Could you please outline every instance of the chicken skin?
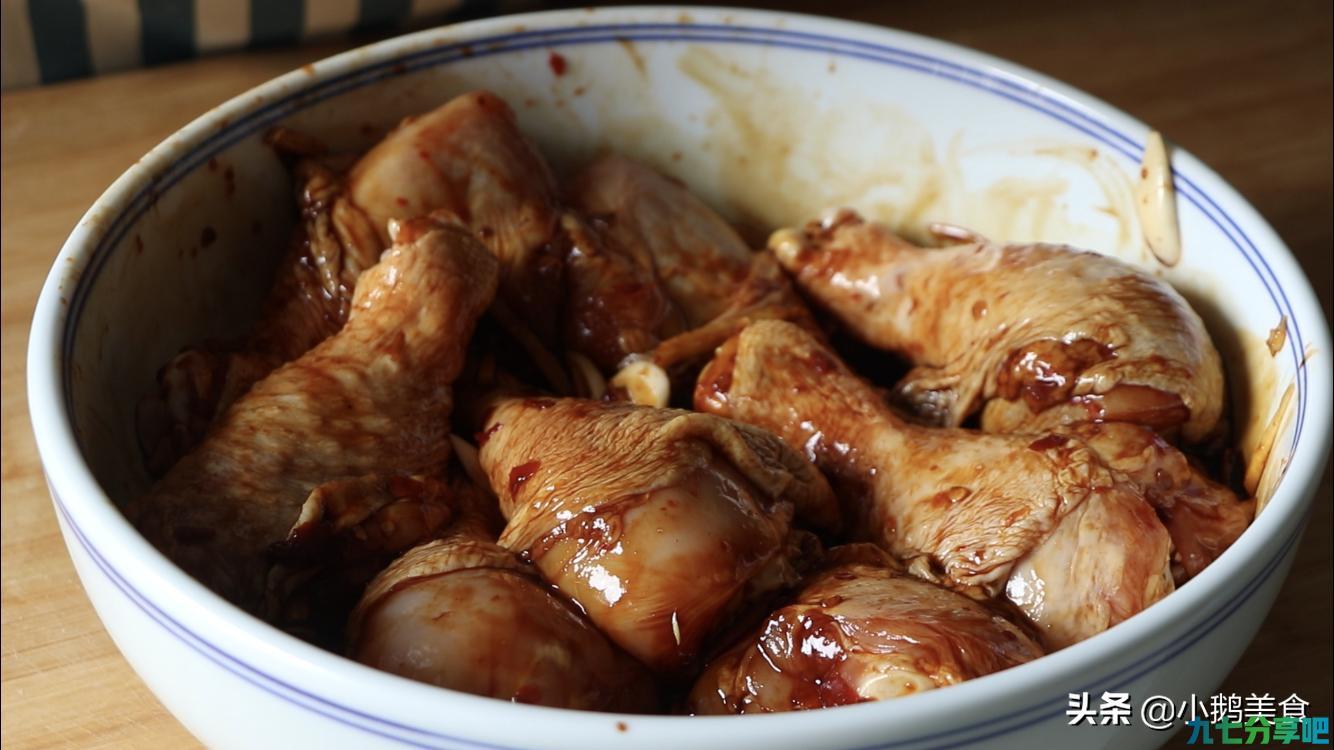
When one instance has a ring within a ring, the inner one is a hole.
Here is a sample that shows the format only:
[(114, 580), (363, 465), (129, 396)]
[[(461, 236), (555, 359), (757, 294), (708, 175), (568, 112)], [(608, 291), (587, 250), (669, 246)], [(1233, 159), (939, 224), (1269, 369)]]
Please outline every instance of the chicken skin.
[[(1039, 658), (1044, 651), (1015, 625), (971, 599), (897, 571), (863, 553), (861, 559), (835, 563), (810, 578), (788, 604), (770, 614), (760, 626), (710, 663), (689, 694), (689, 710), (696, 714), (761, 713), (822, 708), (897, 697), (951, 685)], [(850, 548), (833, 549), (834, 557)]]
[[(1166, 281), (1119, 260), (1057, 244), (995, 244), (961, 227), (931, 226), (943, 249), (917, 247), (846, 208), (772, 236), (759, 251), (680, 180), (621, 155), (602, 155), (559, 181), (510, 106), (489, 91), (473, 91), (401, 122), (365, 153), (333, 153), (314, 136), (279, 126), (264, 137), (291, 173), (299, 214), (254, 327), (241, 338), (192, 346), (166, 364), (134, 417), (152, 488), (123, 503), (125, 516), (167, 559), (240, 609), (321, 648), (417, 682), (501, 700), (565, 709), (643, 713), (740, 714), (804, 710), (891, 699), (996, 673), (1089, 638), (1149, 608), (1225, 554), (1255, 517), (1256, 506), (1204, 472), (1208, 462), (1233, 475), (1227, 443), (1222, 364), (1200, 318)], [(862, 372), (908, 373), (893, 386), (864, 381), (836, 352)]]
[(713, 320), (731, 305), (738, 284), (745, 280), (751, 253), (732, 227), (679, 184), (632, 160), (612, 154), (592, 162), (568, 184), (564, 193), (573, 211), (584, 218), (579, 232), (570, 234), (572, 251), (567, 272), (570, 308), (567, 314), (567, 345), (586, 355), (607, 375), (655, 350), (661, 342)]
[(805, 304), (797, 295), (786, 275), (768, 251), (753, 254), (744, 280), (734, 293), (731, 304), (722, 314), (705, 324), (662, 341), (646, 355), (650, 361), (667, 371), (677, 372), (699, 366), (700, 362), (707, 360), (717, 347), (755, 321), (764, 320), (785, 320), (799, 325), (817, 335), (823, 335)]
[(684, 322), (681, 314), (660, 283), (650, 259), (627, 252), (615, 242), (604, 220), (585, 220), (572, 211), (562, 216), (562, 235), (568, 247), (565, 272), (567, 288), (564, 337), (567, 347), (584, 355), (605, 374), (614, 373), (628, 357), (652, 349), (663, 339), (684, 330)]
[(284, 538), (312, 490), (331, 480), (377, 474), (438, 474), (449, 456), (449, 416), (453, 402), (450, 384), (459, 374), (472, 330), (495, 293), (499, 269), (496, 258), (461, 228), (422, 220), (404, 225), (397, 244), (358, 282), (346, 325), (337, 333), (259, 382), (231, 406), (203, 441), (146, 494), (129, 503), (125, 514), (158, 549), (216, 592), (253, 613), (262, 607), (271, 544)]
[(268, 551), (272, 565), (267, 576), (263, 618), (283, 630), (333, 651), (341, 651), (346, 619), (369, 581), (392, 561), (409, 549), (436, 538), (456, 515), (458, 488), (430, 475), (373, 475), (328, 481), (312, 490), (286, 538), (273, 544)]
[(683, 312), (687, 327), (696, 328), (720, 316), (730, 305), (749, 268), (751, 250), (731, 226), (695, 196), (684, 185), (626, 157), (610, 155), (593, 162), (572, 180), (567, 192), (572, 206), (603, 226), (608, 244), (634, 260), (637, 265), (655, 270), (672, 302)]
[(1173, 590), (1170, 536), (1137, 484), (1108, 466), (1087, 443), (1064, 435), (1004, 435), (909, 425), (894, 414), (869, 385), (851, 373), (832, 351), (805, 330), (784, 321), (760, 321), (729, 341), (701, 374), (695, 397), (696, 408), (770, 429), (806, 455), (829, 477), (855, 523), (853, 534), (877, 543), (908, 564), (911, 572), (977, 597), (1007, 596), (1039, 626), (1046, 646), (1055, 649), (1091, 636), (1144, 609)]
[(793, 517), (821, 530), (838, 526), (838, 508), (828, 485), (809, 463), (773, 436), (756, 428), (698, 413), (569, 399), (500, 397), (485, 421), (478, 458), (509, 522), (498, 542), (531, 560), (544, 577), (580, 605), (591, 621), (626, 651), (657, 671), (672, 673), (686, 669), (707, 644), (707, 640), (739, 607), (798, 579), (797, 565), (812, 536), (793, 530)]
[(431, 542), (407, 553), (373, 580), (353, 619), (350, 656), (360, 662), (402, 676), (456, 690), (516, 702), (575, 709), (630, 712), (650, 712), (655, 704), (653, 683), (643, 667), (610, 643), (574, 606), (549, 589), (533, 569), (505, 549), (485, 541), (451, 539)]
[(460, 691), (517, 702), (585, 710), (648, 712), (657, 707), (654, 685), (646, 669), (608, 641), (574, 606), (544, 583), (533, 567), (496, 543), (487, 505), (495, 500), (462, 479), (451, 483), (454, 520), (442, 537), (416, 547), (388, 566), (370, 583), (348, 622), (348, 654), (359, 662), (409, 678)]
[(589, 225), (598, 233), (607, 254), (621, 259), (621, 265), (637, 270), (634, 283), (619, 278), (584, 282), (578, 298), (598, 299), (603, 307), (621, 300), (642, 301), (637, 309), (653, 311), (656, 327), (646, 336), (647, 326), (632, 324), (648, 316), (620, 315), (615, 330), (634, 331), (635, 335), (602, 336), (603, 340), (632, 341), (616, 350), (619, 360), (593, 358), (607, 373), (627, 363), (626, 358), (635, 354), (674, 374), (707, 358), (711, 351), (754, 319), (779, 318), (809, 323), (809, 313), (770, 254), (752, 252), (735, 230), (720, 216), (691, 193), (685, 185), (631, 159), (613, 154), (594, 161), (572, 180), (566, 191), (570, 204), (588, 218)]
[(158, 477), (200, 440), (213, 421), (240, 395), (278, 366), (295, 358), (343, 327), (358, 279), (391, 243), (390, 222), (438, 213), (470, 227), (501, 261), (504, 291), (530, 326), (551, 336), (559, 305), (558, 292), (559, 261), (552, 258), (551, 240), (556, 228), (555, 185), (546, 163), (517, 129), (511, 109), (488, 92), (474, 92), (457, 98), (428, 113), (406, 120), (343, 172), (330, 167), (322, 146), (306, 135), (279, 129), (269, 139), (281, 153), (298, 156), (293, 171), (301, 219), (252, 334), (233, 346), (192, 348), (175, 357), (159, 374), (159, 390), (140, 406), (140, 433), (149, 472)]
[(1174, 545), (1174, 572), (1178, 585), (1198, 574), (1237, 540), (1255, 518), (1255, 499), (1239, 500), (1232, 491), (1208, 478), (1181, 453), (1150, 429), (1124, 423), (1085, 423), (1064, 428), (1060, 431), (1081, 440), (1112, 468), (1138, 484), (1168, 530)]
[(868, 343), (906, 356), (916, 367), (896, 388), (896, 399), (928, 423), (954, 427), (980, 409), (982, 429), (991, 432), (1035, 433), (1066, 424), (1084, 422), (1131, 422), (1179, 435), (1187, 442), (1201, 442), (1214, 433), (1224, 402), (1221, 361), (1198, 315), (1171, 286), (1120, 260), (1063, 246), (970, 244), (938, 249), (917, 248), (879, 225), (845, 210), (798, 230), (781, 230), (770, 239), (770, 247), (801, 289)]
[(431, 214), (449, 215), (472, 231), (500, 260), (501, 278), (499, 295), (543, 342), (556, 342), (563, 260), (555, 242), (560, 216), (555, 181), (548, 164), (518, 128), (514, 112), (502, 99), (484, 90), (459, 96), (431, 112), (405, 120), (389, 138), (366, 154), (350, 172), (349, 199), (376, 220), (375, 226), (383, 242), (389, 242), (387, 222)]
[(139, 434), (148, 470), (159, 477), (202, 438), (217, 417), (256, 382), (282, 364), (296, 358), (338, 330), (345, 322), (359, 274), (377, 262), (383, 247), (375, 234), (366, 232), (367, 219), (346, 203), (344, 177), (315, 158), (304, 158), (293, 167), (301, 218), (252, 333), (233, 345), (204, 345), (186, 349), (162, 368), (158, 375), (158, 391), (145, 398), (138, 409)]

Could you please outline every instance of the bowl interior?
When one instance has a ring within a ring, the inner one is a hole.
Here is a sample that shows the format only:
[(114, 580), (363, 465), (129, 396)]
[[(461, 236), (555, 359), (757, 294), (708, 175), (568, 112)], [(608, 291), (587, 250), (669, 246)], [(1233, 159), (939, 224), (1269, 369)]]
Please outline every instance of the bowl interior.
[[(1043, 240), (1092, 248), (1142, 265), (1176, 284), (1202, 314), (1225, 360), (1240, 442), (1251, 453), (1272, 422), (1277, 430), (1265, 492), (1272, 492), (1300, 440), (1310, 396), (1303, 365), (1307, 340), (1320, 340), (1320, 318), (1289, 299), (1294, 266), (1270, 229), (1208, 170), (1183, 153), (1174, 156), (1184, 254), (1177, 267), (1162, 267), (1147, 249), (1133, 197), (1145, 132), (1143, 125), (1049, 82), (1015, 73), (990, 58), (893, 32), (816, 21), (789, 26), (785, 16), (673, 11), (590, 15), (577, 22), (568, 14), (484, 33), (442, 29), (325, 61), (229, 102), (182, 131), (138, 165), (84, 221), (93, 249), (74, 259), (61, 289), (70, 314), (63, 338), (64, 396), (84, 457), (107, 494), (118, 502), (147, 489), (135, 433), (134, 409), (162, 364), (186, 345), (240, 333), (254, 320), (295, 217), (290, 181), (262, 138), (276, 124), (302, 129), (341, 149), (364, 149), (400, 120), (470, 90), (486, 87), (511, 102), (526, 130), (561, 173), (606, 150), (625, 152), (681, 179), (759, 243), (769, 230), (803, 222), (827, 207), (847, 205), (921, 240), (934, 220), (965, 226), (995, 240)], [(1288, 334), (1274, 352), (1267, 342), (1281, 321)], [(1282, 396), (1291, 385), (1296, 396), (1276, 415)]]

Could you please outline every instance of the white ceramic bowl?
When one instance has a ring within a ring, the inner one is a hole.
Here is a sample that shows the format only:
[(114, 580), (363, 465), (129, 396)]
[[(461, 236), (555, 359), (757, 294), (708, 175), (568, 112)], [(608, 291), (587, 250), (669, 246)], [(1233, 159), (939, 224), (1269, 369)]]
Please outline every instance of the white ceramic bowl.
[[(235, 609), (174, 567), (129, 527), (112, 502), (146, 486), (136, 453), (131, 410), (161, 363), (186, 343), (242, 330), (254, 316), (272, 253), (293, 221), (287, 177), (260, 137), (278, 122), (313, 131), (337, 146), (361, 146), (395, 122), (472, 88), (488, 87), (514, 103), (523, 125), (560, 169), (609, 146), (636, 155), (678, 175), (733, 219), (760, 228), (801, 221), (828, 205), (849, 204), (917, 233), (929, 219), (968, 225), (996, 239), (1047, 239), (1098, 248), (1159, 269), (1145, 249), (1130, 193), (1146, 133), (1145, 125), (1060, 83), (984, 55), (892, 30), (799, 16), (724, 10), (655, 8), (556, 12), (479, 21), (391, 40), (295, 71), (218, 107), (178, 132), (128, 171), (98, 200), (68, 239), (42, 293), (32, 330), (28, 379), (35, 432), (61, 526), (79, 575), (106, 627), (141, 677), (192, 732), (214, 747), (737, 748), (873, 748), (1148, 746), (1166, 739), (1133, 716), (1131, 727), (1066, 727), (1067, 693), (1131, 692), (1134, 704), (1151, 695), (1206, 696), (1219, 684), (1260, 626), (1287, 571), (1330, 445), (1330, 339), (1322, 313), (1299, 268), (1272, 229), (1220, 178), (1185, 152), (1174, 153), (1185, 258), (1165, 274), (1200, 307), (1228, 361), (1243, 424), (1265, 425), (1282, 391), (1292, 383), (1296, 396), (1275, 447), (1274, 468), (1287, 464), (1270, 504), (1244, 536), (1203, 574), (1145, 613), (1072, 648), (997, 675), (895, 701), (805, 713), (743, 718), (640, 717), (571, 712), (505, 703), (433, 688), (363, 667), (286, 636)], [(1261, 342), (1282, 317), (1289, 327), (1285, 347), (1272, 357)], [(200, 242), (206, 226), (217, 241)]]

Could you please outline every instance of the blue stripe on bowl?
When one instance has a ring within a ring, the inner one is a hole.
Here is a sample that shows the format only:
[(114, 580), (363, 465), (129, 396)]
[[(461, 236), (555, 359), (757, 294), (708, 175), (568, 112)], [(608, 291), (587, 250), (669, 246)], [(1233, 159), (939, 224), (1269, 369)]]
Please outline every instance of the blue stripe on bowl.
[[(130, 228), (160, 195), (216, 154), (293, 113), (330, 98), (406, 72), (447, 65), (458, 60), (539, 48), (578, 46), (623, 42), (701, 42), (772, 46), (863, 60), (910, 70), (991, 93), (1051, 117), (1132, 160), (1140, 160), (1143, 146), (1103, 121), (1031, 83), (921, 53), (868, 42), (805, 32), (727, 25), (621, 24), (532, 31), (481, 38), (413, 52), (349, 71), (256, 108), (198, 143), (132, 197), (107, 227), (73, 293), (62, 344), (64, 396), (69, 413), (73, 414), (72, 353), (87, 295), (112, 254)], [(57, 497), (61, 515), (103, 573), (149, 617), (214, 663), (274, 695), (330, 719), (387, 738), (417, 746), (432, 738), (479, 748), (495, 747), (408, 726), (356, 711), (283, 682), (225, 652), (174, 621), (121, 577), (89, 542)], [(1299, 357), (1305, 346), (1296, 316), (1273, 271), (1248, 236), (1209, 194), (1184, 175), (1176, 173), (1178, 193), (1206, 216), (1229, 239), (1258, 276), (1277, 309), (1288, 317), (1297, 383), (1298, 416), (1291, 445), (1297, 446), (1305, 413), (1306, 370)], [(1301, 529), (1300, 524), (1276, 553), (1236, 595), (1200, 619), (1187, 633), (1124, 668), (1089, 683), (1088, 688), (1112, 688), (1125, 685), (1161, 666), (1213, 631), (1260, 588), (1295, 544)], [(940, 748), (997, 737), (1062, 714), (1064, 693), (1057, 698), (1032, 704), (999, 720), (1014, 722), (998, 729), (995, 719), (874, 747), (891, 748), (986, 730), (990, 733), (951, 741)]]
[[(485, 750), (514, 750), (507, 746), (484, 743), (407, 725), (353, 709), (290, 684), (226, 652), (168, 615), (117, 571), (85, 535), (47, 479), (59, 515), (101, 572), (144, 614), (185, 645), (224, 670), (271, 695), (329, 720), (413, 747), (435, 748), (449, 745), (425, 744), (431, 740), (444, 740), (457, 746)], [(1181, 636), (1119, 670), (1074, 690), (1092, 693), (1123, 688), (1160, 667), (1213, 632), (1264, 585), (1296, 543), (1305, 524), (1299, 524), (1271, 558), (1233, 596), (1194, 625)], [(943, 744), (932, 745), (931, 750), (944, 750), (999, 737), (1064, 715), (1066, 692), (1000, 717), (888, 743), (859, 747), (854, 750), (884, 750), (951, 738)], [(987, 730), (985, 734), (969, 735), (978, 730)]]
[[(1132, 160), (1139, 160), (1143, 149), (1132, 139), (1091, 115), (1030, 84), (1026, 86), (1007, 77), (924, 54), (876, 44), (802, 32), (735, 26), (648, 24), (625, 24), (524, 32), (477, 39), (415, 52), (359, 68), (280, 98), (241, 117), (204, 140), (154, 178), (115, 216), (73, 293), (63, 349), (66, 405), (74, 413), (69, 375), (74, 338), (89, 289), (110, 255), (133, 223), (150, 207), (157, 194), (166, 191), (203, 163), (240, 140), (274, 124), (295, 111), (386, 78), (429, 67), (439, 67), (458, 60), (544, 47), (575, 46), (625, 41), (706, 42), (767, 45), (850, 57), (912, 70), (992, 93), (1062, 122)], [(1291, 305), (1267, 262), (1246, 234), (1215, 200), (1188, 178), (1177, 173), (1178, 193), (1205, 215), (1231, 241), (1261, 281), (1276, 308), (1287, 317), (1293, 344), (1290, 349), (1297, 386), (1297, 411), (1291, 444), (1294, 451), (1303, 429), (1306, 406), (1307, 373), (1300, 357), (1306, 343)]]
[[(336, 722), (386, 738), (419, 747), (431, 748), (439, 747), (388, 732), (399, 730), (454, 742), (466, 747), (487, 750), (511, 750), (507, 747), (478, 742), (404, 725), (356, 710), (313, 694), (283, 681), (233, 656), (183, 625), (162, 610), (117, 571), (88, 539), (47, 480), (57, 511), (81, 546), (104, 575), (142, 612), (185, 645), (219, 667), (267, 693)], [(373, 724), (381, 724), (384, 729), (376, 729)]]
[[(1230, 600), (1208, 616), (1191, 630), (1148, 655), (1112, 674), (1069, 691), (1099, 694), (1103, 691), (1116, 691), (1128, 686), (1138, 679), (1156, 670), (1210, 634), (1248, 601), (1268, 580), (1299, 539), (1305, 524), (1297, 527), (1276, 553), (1246, 585)], [(994, 738), (1066, 715), (1065, 691), (1058, 696), (1000, 718), (958, 729), (919, 737), (915, 739), (886, 745), (877, 745), (857, 750), (881, 750), (915, 742), (947, 736), (979, 728), (994, 728), (991, 732), (965, 738), (946, 744), (933, 746), (930, 750), (945, 750)], [(995, 729), (996, 724), (1046, 708), (1045, 712)]]

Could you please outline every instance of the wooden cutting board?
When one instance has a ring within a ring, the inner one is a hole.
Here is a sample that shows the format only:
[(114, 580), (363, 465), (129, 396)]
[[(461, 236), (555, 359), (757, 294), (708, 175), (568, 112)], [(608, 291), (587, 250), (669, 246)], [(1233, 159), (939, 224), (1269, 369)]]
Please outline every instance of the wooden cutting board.
[[(281, 73), (339, 50), (347, 43), (273, 52), (246, 53), (0, 95), (3, 150), (2, 213), (3, 438), (0, 465), (3, 481), (2, 732), (5, 748), (189, 747), (197, 744), (145, 688), (115, 650), (78, 583), (59, 535), (36, 455), (26, 409), (25, 352), (35, 299), (59, 246), (82, 213), (125, 168), (168, 134), (217, 103)], [(1231, 0), (1203, 4), (1155, 3), (885, 3), (827, 0), (766, 5), (874, 22), (948, 39), (1025, 64), (1099, 96), (1152, 124), (1213, 167), (1250, 199), (1298, 255), (1329, 312), (1331, 227), (1331, 5), (1321, 0), (1270, 5)], [(1315, 512), (1284, 590), (1262, 631), (1224, 686), (1224, 692), (1298, 693), (1311, 702), (1311, 715), (1331, 714), (1331, 484), (1327, 471)]]

